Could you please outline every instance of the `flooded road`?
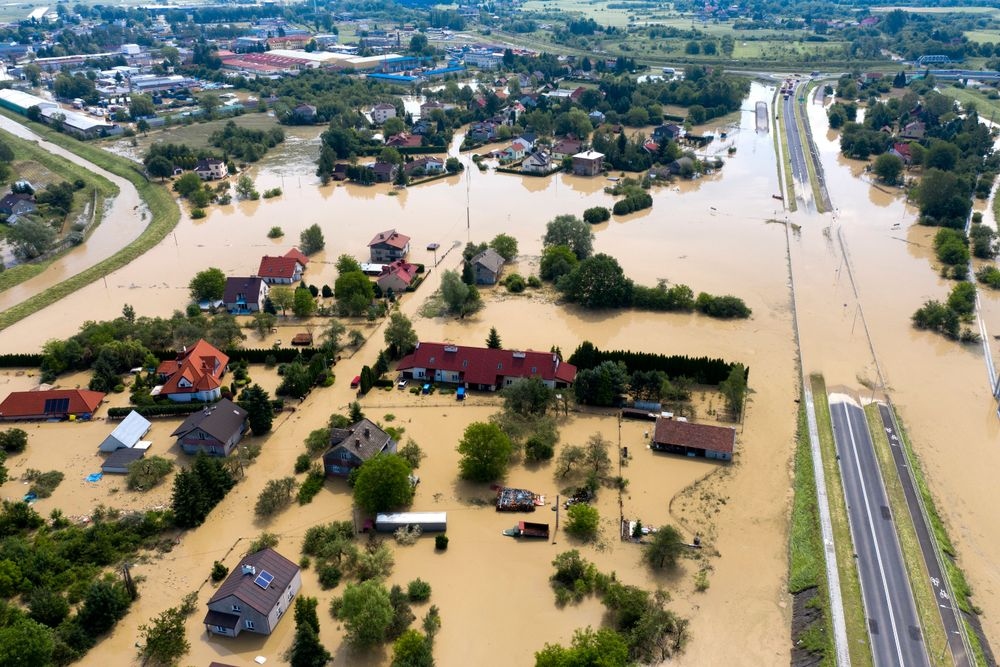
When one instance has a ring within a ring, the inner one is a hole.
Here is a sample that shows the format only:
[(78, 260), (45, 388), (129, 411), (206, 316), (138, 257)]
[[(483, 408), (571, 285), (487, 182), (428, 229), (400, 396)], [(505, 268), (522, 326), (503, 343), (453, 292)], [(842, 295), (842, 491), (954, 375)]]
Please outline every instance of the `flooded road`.
[(102, 221), (84, 243), (72, 249), (38, 275), (9, 289), (0, 292), (0, 312), (60, 282), (109, 257), (138, 237), (149, 222), (149, 217), (135, 187), (127, 180), (100, 168), (68, 151), (46, 141), (26, 127), (5, 117), (0, 116), (0, 129), (27, 140), (38, 142), (49, 152), (81, 166), (109, 180), (119, 188), (119, 195), (106, 204)]

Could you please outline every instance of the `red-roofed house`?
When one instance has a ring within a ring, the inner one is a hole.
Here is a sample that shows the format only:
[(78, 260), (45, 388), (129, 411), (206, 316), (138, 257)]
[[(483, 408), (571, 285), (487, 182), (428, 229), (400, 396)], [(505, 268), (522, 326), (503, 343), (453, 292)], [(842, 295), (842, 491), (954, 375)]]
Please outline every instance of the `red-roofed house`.
[(551, 388), (567, 387), (575, 380), (577, 367), (561, 361), (555, 353), (470, 347), (441, 343), (420, 342), (412, 354), (406, 356), (400, 362), (398, 368), (404, 375), (418, 381), (432, 381), (456, 384), (479, 390), (495, 391), (524, 378), (538, 378)]
[(731, 461), (734, 449), (736, 432), (734, 428), (692, 423), (661, 416), (657, 418), (651, 445), (654, 450), (726, 461)]
[(912, 152), (909, 143), (894, 143), (890, 153), (900, 158), (905, 165), (909, 166), (912, 161)]
[(227, 368), (229, 357), (201, 338), (195, 345), (181, 351), (175, 359), (162, 362), (157, 369), (158, 378), (163, 384), (152, 391), (153, 395), (163, 395), (176, 402), (205, 401), (215, 401), (221, 397), (221, 379)]
[(75, 389), (44, 390), (11, 392), (0, 404), (0, 421), (65, 419), (71, 416), (89, 418), (103, 401), (105, 394), (101, 392)]
[(405, 132), (391, 136), (386, 140), (385, 145), (389, 147), (404, 148), (413, 148), (422, 146), (423, 138), (421, 135), (416, 135)]
[(384, 266), (381, 274), (376, 281), (383, 294), (385, 294), (391, 289), (394, 294), (398, 295), (404, 292), (412, 283), (417, 275), (417, 265), (408, 263), (404, 260), (397, 260), (389, 264)]
[(267, 256), (262, 257), (258, 272), (258, 276), (269, 284), (292, 284), (300, 281), (305, 267), (295, 258), (286, 255), (281, 257)]
[(308, 265), (309, 261), (308, 257), (296, 247), (292, 247), (289, 251), (285, 253), (284, 257), (288, 258), (292, 258), (299, 262), (304, 269)]
[(409, 251), (410, 237), (399, 233), (394, 228), (375, 235), (368, 245), (372, 263), (386, 263), (405, 258)]

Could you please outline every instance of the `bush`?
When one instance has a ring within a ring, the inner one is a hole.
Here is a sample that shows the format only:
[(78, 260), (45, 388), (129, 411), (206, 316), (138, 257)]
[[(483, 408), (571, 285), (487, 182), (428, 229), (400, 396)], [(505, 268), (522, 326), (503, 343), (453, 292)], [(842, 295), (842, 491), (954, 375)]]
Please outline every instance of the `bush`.
[(440, 534), (435, 536), (435, 549), (442, 551), (447, 550), (449, 542), (449, 538), (445, 534)]
[(0, 433), (0, 449), (7, 453), (21, 453), (26, 449), (28, 438), (27, 433), (23, 430), (19, 428), (14, 428)]
[(1000, 289), (1000, 270), (996, 266), (988, 265), (982, 268), (976, 273), (976, 277), (979, 282), (988, 286), (993, 289)]
[(129, 490), (147, 490), (152, 488), (162, 481), (173, 469), (173, 462), (159, 456), (152, 456), (131, 462), (127, 467), (126, 485)]
[(528, 287), (536, 289), (542, 287), (542, 282), (536, 275), (532, 275), (528, 277), (527, 282)]
[(407, 598), (412, 602), (423, 602), (429, 600), (431, 593), (431, 585), (418, 578), (408, 583), (407, 594)]
[(584, 221), (591, 224), (597, 224), (609, 220), (611, 216), (611, 211), (605, 207), (598, 206), (584, 210), (583, 217)]
[(44, 472), (29, 468), (25, 472), (23, 476), (26, 480), (32, 482), (29, 488), (29, 492), (40, 498), (48, 498), (58, 486), (64, 478), (64, 473), (55, 470)]
[(294, 466), (294, 471), (297, 475), (303, 473), (309, 470), (311, 463), (311, 457), (307, 454), (300, 454), (296, 459)]
[(272, 226), (267, 234), (268, 238), (275, 239), (280, 238), (284, 236), (284, 232), (280, 226)]
[(214, 561), (211, 573), (211, 580), (217, 583), (225, 579), (229, 572), (229, 568), (219, 561)]
[(206, 217), (207, 213), (203, 208), (194, 208), (191, 212), (190, 217), (193, 219), (201, 219)]
[(339, 567), (332, 563), (325, 562), (317, 566), (317, 578), (323, 590), (329, 590), (335, 588), (339, 583), (342, 577), (342, 573)]
[(526, 285), (524, 278), (518, 274), (514, 273), (508, 276), (505, 280), (504, 283), (509, 292), (516, 293), (524, 292)]
[(584, 541), (591, 541), (596, 539), (599, 529), (600, 516), (597, 509), (584, 503), (579, 503), (571, 506), (567, 512), (568, 517), (565, 528), (567, 533)]
[(307, 504), (322, 490), (325, 480), (325, 471), (321, 465), (317, 465), (309, 474), (306, 480), (299, 489), (297, 501), (301, 505)]

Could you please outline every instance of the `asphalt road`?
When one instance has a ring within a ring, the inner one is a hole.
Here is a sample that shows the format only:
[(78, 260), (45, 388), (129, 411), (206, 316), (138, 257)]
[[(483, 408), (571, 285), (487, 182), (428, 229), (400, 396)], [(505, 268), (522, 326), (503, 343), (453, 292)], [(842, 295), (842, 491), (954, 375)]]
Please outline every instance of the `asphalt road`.
[(877, 667), (896, 665), (908, 667), (930, 666), (888, 501), (863, 410), (852, 403), (831, 400), (830, 405), (837, 451), (847, 506), (874, 661)]
[(792, 170), (794, 179), (804, 186), (809, 185), (809, 177), (806, 162), (806, 157), (794, 110), (795, 96), (798, 92), (798, 86), (783, 102), (783, 115)]
[(947, 636), (949, 648), (953, 658), (953, 663), (958, 667), (966, 667), (972, 664), (961, 635), (960, 620), (960, 612), (948, 593), (945, 577), (935, 552), (933, 538), (921, 511), (917, 494), (912, 478), (907, 469), (907, 462), (891, 411), (887, 405), (879, 403), (878, 407), (882, 424), (888, 438), (895, 468), (899, 474), (911, 519), (915, 527), (917, 537), (935, 595), (938, 602), (938, 607)]

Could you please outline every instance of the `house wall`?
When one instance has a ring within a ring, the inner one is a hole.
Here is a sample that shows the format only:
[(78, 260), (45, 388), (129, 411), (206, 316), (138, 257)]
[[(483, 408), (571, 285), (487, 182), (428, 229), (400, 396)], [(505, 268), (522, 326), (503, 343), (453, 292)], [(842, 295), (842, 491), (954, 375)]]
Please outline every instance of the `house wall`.
[(281, 618), (291, 607), (295, 596), (301, 588), (301, 572), (296, 572), (295, 576), (286, 588), (277, 602), (268, 615), (267, 620), (267, 634), (273, 632)]
[(213, 389), (215, 390), (187, 393), (172, 393), (167, 395), (169, 399), (175, 402), (208, 401), (215, 401), (221, 398), (221, 388)]
[[(200, 429), (196, 429), (187, 435), (177, 439), (180, 447), (185, 453), (194, 455), (201, 451), (210, 456), (227, 456), (235, 445), (235, 442), (231, 443), (224, 443), (206, 433)], [(204, 438), (199, 437), (202, 434)]]
[(338, 445), (337, 447), (323, 455), (324, 468), (327, 475), (342, 476), (347, 477), (353, 469), (360, 467), (363, 461), (348, 448), (343, 445)]
[[(238, 636), (241, 632), (252, 632), (266, 635), (270, 633), (272, 627), (269, 623), (269, 616), (257, 611), (235, 596), (231, 595), (208, 605), (209, 610), (231, 614), (237, 614), (241, 617), (232, 637)], [(231, 636), (227, 633), (221, 632), (214, 626), (210, 626), (209, 630), (214, 634), (222, 634), (226, 636)], [(247, 620), (253, 625), (252, 629), (247, 627)], [(235, 605), (239, 610), (234, 609)]]
[(499, 274), (495, 274), (487, 268), (477, 264), (475, 267), (475, 279), (477, 284), (494, 285), (497, 281)]

